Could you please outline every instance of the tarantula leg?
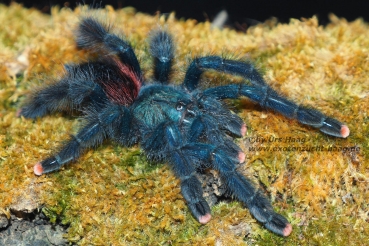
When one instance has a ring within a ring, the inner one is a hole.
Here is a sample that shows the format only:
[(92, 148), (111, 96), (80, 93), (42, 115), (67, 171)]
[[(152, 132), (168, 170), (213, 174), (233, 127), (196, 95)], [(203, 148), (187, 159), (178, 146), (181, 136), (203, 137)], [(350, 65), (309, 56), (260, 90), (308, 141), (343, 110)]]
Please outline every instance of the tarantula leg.
[(17, 114), (19, 116), (23, 116), (27, 118), (33, 118), (42, 117), (50, 112), (59, 110), (68, 109), (72, 106), (72, 102), (68, 96), (68, 92), (69, 84), (66, 80), (61, 80), (60, 82), (42, 89), (42, 90), (35, 92), (30, 98), (26, 105), (21, 108)]
[(250, 181), (249, 181), (235, 170), (227, 170), (223, 165), (222, 160), (218, 160), (214, 162), (221, 165), (214, 168), (219, 170), (221, 176), (226, 183), (228, 188), (231, 192), (236, 198), (244, 203), (249, 209), (252, 215), (259, 221), (264, 224), (267, 229), (279, 235), (288, 236), (292, 231), (292, 227), (285, 217), (275, 212), (268, 199), (253, 187)]
[(101, 125), (95, 122), (90, 122), (92, 123), (86, 125), (78, 134), (70, 139), (67, 144), (62, 147), (61, 151), (54, 156), (48, 158), (41, 162), (36, 164), (34, 168), (34, 172), (36, 175), (40, 175), (54, 171), (60, 169), (61, 166), (76, 159), (81, 155), (82, 149), (92, 146), (96, 145), (104, 139), (105, 135)]
[(200, 115), (195, 118), (189, 130), (188, 137), (188, 143), (194, 142), (198, 142), (201, 137), (205, 137), (207, 141), (214, 145), (218, 146), (236, 163), (243, 163), (245, 159), (245, 155), (239, 147), (221, 131), (218, 128), (218, 124), (215, 124), (216, 120), (210, 116)]
[(83, 128), (65, 144), (57, 154), (46, 159), (38, 163), (34, 167), (34, 172), (36, 175), (40, 175), (54, 171), (60, 169), (61, 166), (74, 160), (78, 158), (83, 150), (87, 148), (96, 146), (102, 143), (103, 140), (111, 134), (111, 128), (115, 128), (114, 124), (121, 117), (125, 117), (122, 113), (118, 106), (112, 105), (108, 105), (103, 111), (99, 113), (96, 111), (91, 111), (86, 115), (88, 115), (87, 122)]
[(95, 63), (87, 63), (75, 66), (69, 65), (65, 66), (67, 73), (59, 82), (48, 86), (32, 94), (27, 104), (21, 108), (18, 114), (28, 118), (34, 118), (41, 117), (51, 112), (67, 110), (74, 108), (80, 108), (82, 104), (87, 102), (91, 103), (95, 106), (101, 105), (108, 100), (102, 89), (98, 84), (94, 83), (95, 77), (94, 73)]
[(104, 25), (93, 18), (90, 17), (82, 19), (82, 20), (76, 33), (76, 38), (77, 46), (81, 48), (92, 49), (98, 47), (102, 47), (109, 51), (117, 54), (123, 64), (127, 64), (132, 67), (132, 68), (138, 77), (142, 77), (142, 72), (139, 63), (135, 54), (130, 44), (126, 41), (114, 34), (109, 33), (109, 27)]
[(237, 98), (241, 96), (245, 96), (258, 103), (262, 106), (276, 111), (289, 118), (297, 119), (301, 123), (317, 128), (324, 133), (332, 136), (346, 138), (350, 132), (349, 128), (344, 124), (335, 119), (326, 116), (317, 110), (300, 106), (289, 100), (281, 96), (267, 85), (263, 87), (257, 87), (242, 84), (238, 85), (233, 85), (221, 86), (208, 89), (203, 92), (204, 95), (210, 95), (218, 99), (233, 98)]
[(290, 235), (292, 231), (292, 227), (290, 223), (281, 215), (275, 212), (268, 199), (263, 196), (260, 192), (255, 190), (250, 181), (234, 170), (232, 171), (227, 171), (221, 170), (224, 167), (220, 167), (220, 171), (221, 176), (226, 183), (229, 189), (233, 194), (238, 199), (246, 204), (250, 211), (253, 216), (259, 221), (264, 224), (267, 229), (279, 235), (286, 236)]
[(174, 51), (174, 46), (172, 37), (169, 33), (165, 31), (160, 30), (153, 33), (150, 40), (150, 52), (154, 59), (154, 76), (156, 80), (162, 83), (168, 83), (173, 61)]
[(205, 224), (210, 221), (211, 217), (209, 205), (203, 197), (203, 192), (201, 184), (195, 175), (196, 172), (192, 165), (184, 154), (179, 151), (173, 151), (170, 158), (175, 174), (180, 178), (181, 182), (181, 191), (183, 196), (187, 202), (187, 204), (194, 217), (202, 224)]
[(111, 113), (104, 117), (109, 117), (108, 122), (112, 122), (105, 128), (107, 129), (108, 137), (112, 139), (120, 144), (124, 146), (130, 146), (138, 142), (138, 137), (137, 130), (132, 123), (132, 118), (133, 118), (129, 109), (125, 107), (114, 105), (111, 109)]
[(238, 115), (231, 113), (228, 109), (226, 110), (220, 101), (215, 99), (213, 96), (207, 96), (201, 93), (199, 93), (197, 97), (197, 102), (198, 100), (199, 106), (208, 114), (215, 118), (209, 122), (218, 122), (217, 124), (219, 128), (229, 133), (230, 133), (236, 137), (241, 137), (245, 135), (247, 130), (246, 124), (242, 120)]
[(186, 145), (183, 149), (184, 153), (186, 153), (187, 158), (196, 158), (203, 162), (210, 162), (211, 167), (218, 171), (221, 177), (225, 182), (231, 194), (246, 205), (254, 217), (259, 221), (264, 224), (265, 227), (277, 234), (284, 236), (288, 236), (292, 230), (291, 224), (281, 215), (274, 211), (269, 201), (258, 191), (254, 188), (250, 181), (237, 172), (233, 162), (222, 149), (210, 144), (195, 143)]
[(181, 180), (181, 191), (184, 198), (185, 199), (190, 210), (193, 215), (200, 223), (205, 224), (211, 219), (210, 208), (203, 196), (203, 192), (201, 184), (195, 176), (196, 172), (194, 165), (196, 160), (193, 158), (189, 158), (183, 151), (183, 139), (180, 131), (176, 125), (162, 123), (148, 136), (144, 138), (142, 145), (143, 148), (150, 158), (156, 155), (164, 155), (164, 159), (170, 163), (175, 174)]
[(68, 75), (67, 79), (69, 83), (68, 93), (68, 97), (71, 98), (74, 107), (80, 107), (81, 105), (86, 103), (97, 108), (101, 108), (108, 100), (107, 96), (100, 85), (96, 83), (97, 77), (103, 76), (100, 72), (102, 64), (95, 62), (93, 63), (86, 63), (74, 66), (66, 65), (66, 70), (68, 71)]
[(251, 63), (243, 62), (232, 60), (224, 59), (218, 56), (207, 56), (194, 59), (188, 68), (182, 86), (191, 92), (197, 88), (201, 75), (207, 69), (212, 69), (218, 71), (224, 72), (241, 76), (249, 80), (253, 85), (258, 86), (264, 86), (267, 84), (262, 77), (256, 69)]

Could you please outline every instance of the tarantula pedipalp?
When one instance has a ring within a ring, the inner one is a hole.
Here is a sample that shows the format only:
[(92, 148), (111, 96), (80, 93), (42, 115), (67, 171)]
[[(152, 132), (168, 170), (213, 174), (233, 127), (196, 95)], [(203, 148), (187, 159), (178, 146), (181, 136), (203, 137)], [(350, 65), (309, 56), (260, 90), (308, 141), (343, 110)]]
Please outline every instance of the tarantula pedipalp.
[[(77, 159), (84, 149), (99, 145), (105, 139), (111, 139), (127, 147), (138, 143), (149, 158), (153, 160), (161, 160), (170, 164), (175, 174), (181, 180), (181, 191), (193, 215), (200, 223), (205, 224), (211, 219), (209, 206), (203, 197), (202, 187), (195, 174), (201, 169), (210, 168), (217, 170), (232, 195), (246, 205), (254, 217), (268, 229), (282, 236), (288, 236), (292, 230), (291, 224), (281, 215), (274, 211), (269, 201), (243, 176), (236, 169), (236, 164), (244, 162), (245, 155), (233, 141), (233, 137), (241, 137), (245, 135), (246, 127), (242, 120), (223, 105), (220, 100), (245, 96), (267, 108), (272, 109), (287, 117), (296, 119), (300, 122), (317, 128), (329, 135), (346, 138), (349, 134), (349, 128), (335, 119), (327, 117), (317, 110), (300, 106), (281, 96), (267, 84), (251, 63), (241, 61), (224, 59), (218, 56), (207, 56), (194, 59), (187, 70), (183, 83), (179, 86), (169, 85), (172, 62), (174, 58), (174, 44), (170, 34), (163, 30), (155, 31), (150, 40), (150, 51), (154, 59), (154, 81), (145, 81), (139, 64), (133, 50), (128, 42), (109, 32), (108, 28), (93, 18), (83, 18), (76, 32), (77, 46), (83, 49), (95, 49), (103, 55), (95, 61), (74, 65), (66, 65), (67, 73), (59, 82), (41, 89), (30, 97), (27, 103), (20, 110), (19, 114), (28, 118), (36, 118), (52, 112), (74, 108), (80, 109), (85, 115), (85, 125), (58, 152), (35, 165), (34, 171), (37, 176), (57, 170), (63, 165)], [(248, 80), (249, 84), (232, 84), (201, 90), (198, 87), (202, 73), (208, 69), (240, 76)]]

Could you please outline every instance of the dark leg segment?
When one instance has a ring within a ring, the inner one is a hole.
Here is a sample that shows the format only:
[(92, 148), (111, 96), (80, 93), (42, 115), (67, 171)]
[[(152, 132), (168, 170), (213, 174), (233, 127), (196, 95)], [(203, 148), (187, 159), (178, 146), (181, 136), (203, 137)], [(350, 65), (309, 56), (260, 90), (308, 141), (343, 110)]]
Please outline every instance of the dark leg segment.
[(206, 114), (211, 115), (215, 119), (211, 122), (216, 122), (219, 128), (236, 137), (241, 137), (245, 135), (247, 129), (245, 124), (240, 117), (235, 114), (231, 113), (229, 109), (226, 109), (222, 103), (213, 96), (209, 96), (200, 92), (196, 97), (198, 103), (202, 110), (206, 112)]
[(133, 71), (137, 74), (138, 77), (142, 77), (141, 69), (136, 56), (132, 48), (128, 42), (120, 38), (116, 35), (109, 33), (109, 28), (100, 23), (93, 18), (84, 18), (81, 22), (76, 34), (76, 40), (78, 47), (83, 48), (89, 49), (98, 48), (102, 47), (109, 51), (117, 54), (123, 64), (127, 64), (132, 67)]
[(211, 69), (241, 76), (247, 79), (251, 82), (252, 86), (242, 84), (238, 85), (221, 86), (205, 90), (203, 95), (216, 97), (216, 99), (235, 98), (242, 96), (246, 96), (265, 107), (272, 109), (282, 114), (287, 117), (296, 119), (300, 122), (320, 129), (323, 132), (329, 135), (346, 138), (350, 132), (348, 127), (335, 119), (327, 117), (315, 109), (311, 109), (297, 105), (293, 102), (281, 96), (266, 84), (262, 77), (251, 63), (224, 59), (217, 56), (208, 56), (195, 59), (190, 65), (183, 83), (183, 87), (190, 91), (196, 89), (201, 75), (207, 69)]
[(211, 88), (204, 91), (204, 95), (216, 97), (216, 99), (237, 98), (241, 96), (245, 96), (260, 104), (262, 106), (276, 111), (289, 118), (297, 119), (301, 123), (317, 128), (321, 131), (329, 135), (346, 138), (349, 134), (349, 128), (340, 122), (332, 118), (328, 117), (316, 110), (297, 105), (293, 102), (281, 96), (275, 91), (266, 85), (262, 87), (257, 87), (241, 84), (239, 85), (230, 85)]
[(205, 224), (211, 219), (210, 208), (208, 204), (203, 197), (203, 193), (202, 186), (198, 179), (195, 177), (196, 172), (189, 159), (179, 150), (172, 152), (170, 160), (173, 165), (173, 169), (176, 175), (180, 178), (181, 182), (181, 191), (183, 196), (187, 202), (189, 208), (193, 215), (200, 223)]
[[(246, 204), (250, 211), (257, 220), (264, 224), (266, 228), (275, 233), (283, 236), (287, 236), (292, 232), (292, 227), (289, 223), (286, 218), (279, 214), (274, 211), (270, 203), (260, 192), (256, 190), (248, 180), (240, 174), (234, 170), (230, 171), (220, 171), (222, 177), (225, 181), (228, 187), (232, 192), (235, 197), (241, 201)], [(219, 160), (214, 163), (217, 164), (223, 160)]]
[(194, 143), (202, 141), (207, 143), (211, 143), (212, 145), (216, 146), (224, 151), (229, 158), (231, 158), (234, 163), (243, 163), (245, 159), (245, 155), (239, 147), (234, 143), (230, 137), (225, 135), (225, 133), (221, 131), (218, 127), (220, 125), (215, 119), (210, 116), (206, 115), (200, 115), (195, 118), (189, 130), (188, 137), (188, 143)]
[(87, 148), (96, 146), (102, 143), (102, 141), (106, 138), (113, 132), (111, 128), (115, 127), (114, 124), (118, 119), (124, 117), (121, 112), (127, 112), (118, 108), (118, 106), (112, 106), (110, 107), (106, 107), (101, 113), (95, 112), (89, 112), (89, 118), (87, 118), (87, 122), (83, 128), (65, 144), (57, 154), (53, 156), (48, 158), (34, 166), (34, 172), (36, 175), (40, 175), (54, 171), (60, 169), (61, 166), (78, 158), (83, 150)]
[(284, 236), (288, 236), (292, 230), (291, 224), (281, 215), (276, 213), (273, 209), (269, 201), (258, 191), (254, 188), (250, 181), (237, 172), (234, 163), (223, 150), (213, 145), (196, 143), (197, 144), (189, 144), (182, 148), (188, 159), (199, 159), (202, 163), (210, 162), (211, 166), (210, 167), (218, 170), (220, 175), (225, 182), (231, 194), (246, 205), (249, 209), (252, 215), (259, 221), (264, 224), (265, 227), (277, 234)]
[(33, 94), (30, 98), (28, 103), (19, 110), (18, 115), (23, 116), (27, 118), (33, 118), (42, 117), (50, 112), (69, 109), (71, 108), (72, 102), (68, 96), (68, 92), (69, 84), (64, 79), (56, 84), (46, 87), (39, 91), (33, 93)]
[(170, 163), (176, 175), (181, 181), (181, 192), (187, 203), (190, 210), (193, 215), (200, 223), (205, 224), (211, 219), (210, 208), (209, 206), (203, 197), (203, 192), (201, 184), (195, 176), (196, 173), (195, 166), (197, 160), (193, 158), (189, 158), (184, 151), (184, 144), (183, 139), (178, 127), (173, 124), (166, 124), (162, 123), (151, 134), (144, 138), (142, 145), (142, 147), (148, 155), (152, 157), (159, 154), (161, 156)]
[(64, 66), (68, 74), (58, 82), (40, 90), (41, 91), (34, 92), (29, 101), (25, 106), (21, 108), (19, 114), (28, 118), (33, 118), (42, 117), (47, 114), (52, 112), (75, 109), (81, 109), (81, 105), (90, 104), (96, 107), (101, 107), (108, 99), (100, 86), (94, 82), (97, 75), (95, 71), (99, 63), (86, 63), (74, 66), (68, 65)]
[(201, 75), (205, 70), (210, 69), (236, 75), (241, 76), (249, 80), (253, 85), (258, 86), (262, 86), (266, 85), (265, 81), (253, 65), (250, 63), (224, 59), (218, 56), (208, 56), (194, 59), (187, 70), (183, 84), (183, 87), (190, 91), (192, 91), (196, 89), (198, 85)]
[(40, 175), (54, 171), (60, 169), (61, 166), (76, 159), (81, 155), (82, 149), (92, 146), (95, 146), (104, 139), (104, 132), (100, 123), (95, 122), (91, 122), (84, 127), (78, 134), (70, 139), (55, 156), (50, 157), (41, 162), (36, 164), (34, 168), (34, 172), (36, 175)]
[(164, 83), (168, 83), (172, 65), (173, 61), (174, 46), (172, 38), (170, 34), (164, 31), (160, 30), (153, 33), (150, 42), (150, 52), (154, 59), (154, 74), (155, 80)]

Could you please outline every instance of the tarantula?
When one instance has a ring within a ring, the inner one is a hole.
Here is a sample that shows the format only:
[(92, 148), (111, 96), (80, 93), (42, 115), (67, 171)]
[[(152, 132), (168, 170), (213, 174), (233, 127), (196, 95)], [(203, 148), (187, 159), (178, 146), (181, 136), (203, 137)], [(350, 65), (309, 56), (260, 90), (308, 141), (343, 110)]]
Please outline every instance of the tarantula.
[[(211, 218), (211, 211), (203, 196), (202, 186), (195, 174), (199, 171), (209, 168), (217, 170), (232, 196), (244, 203), (255, 218), (271, 231), (282, 236), (288, 236), (292, 230), (291, 224), (281, 215), (275, 212), (266, 197), (252, 185), (250, 181), (238, 172), (236, 166), (245, 161), (245, 155), (232, 139), (243, 137), (247, 129), (241, 118), (225, 107), (221, 100), (238, 98), (244, 95), (263, 107), (272, 109), (287, 117), (296, 119), (300, 122), (317, 128), (329, 135), (346, 138), (349, 134), (349, 128), (335, 119), (328, 117), (316, 110), (297, 105), (293, 102), (283, 97), (270, 87), (251, 63), (237, 60), (231, 60), (216, 56), (208, 56), (195, 58), (188, 67), (183, 83), (177, 86), (169, 84), (174, 54), (173, 38), (166, 30), (158, 30), (152, 33), (150, 40), (150, 52), (154, 59), (154, 80), (145, 81), (140, 65), (132, 48), (127, 41), (110, 32), (109, 28), (92, 17), (82, 18), (76, 32), (76, 43), (79, 48), (98, 51), (102, 55), (94, 61), (75, 65), (65, 65), (66, 75), (58, 82), (43, 88), (32, 94), (27, 103), (21, 108), (19, 115), (29, 118), (36, 118), (52, 112), (71, 109), (79, 109), (85, 116), (85, 125), (55, 154), (34, 165), (34, 174), (40, 175), (60, 169), (62, 165), (75, 160), (80, 156), (83, 150), (101, 144), (104, 139), (111, 139), (126, 147), (138, 143), (150, 160), (164, 161), (170, 164), (176, 176), (180, 179), (181, 191), (193, 216), (202, 224), (206, 224)], [(243, 77), (251, 83), (231, 84), (202, 90), (198, 87), (201, 76), (208, 69)]]

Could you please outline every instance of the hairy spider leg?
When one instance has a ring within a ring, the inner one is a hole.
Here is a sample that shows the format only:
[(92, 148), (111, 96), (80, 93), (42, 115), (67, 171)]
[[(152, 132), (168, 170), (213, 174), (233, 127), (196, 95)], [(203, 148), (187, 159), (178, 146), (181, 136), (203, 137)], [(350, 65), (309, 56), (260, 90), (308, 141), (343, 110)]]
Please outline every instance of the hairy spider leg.
[(114, 34), (109, 33), (109, 27), (104, 25), (93, 18), (89, 17), (81, 20), (79, 27), (76, 33), (76, 42), (78, 47), (86, 49), (102, 48), (117, 55), (122, 63), (130, 66), (140, 80), (143, 84), (142, 73), (139, 63), (135, 54), (131, 46), (128, 41), (126, 41)]
[(208, 115), (198, 115), (194, 120), (188, 132), (188, 142), (190, 143), (197, 142), (201, 141), (201, 138), (206, 138), (202, 140), (216, 146), (221, 149), (231, 158), (234, 163), (243, 163), (245, 159), (245, 155), (239, 147), (234, 143), (230, 137), (226, 136), (224, 132), (219, 129), (218, 125), (221, 125), (214, 118)]
[(52, 85), (46, 87), (39, 91), (34, 92), (28, 99), (28, 103), (24, 106), (17, 112), (17, 116), (23, 116), (27, 118), (33, 118), (42, 117), (50, 112), (71, 108), (72, 102), (68, 96), (69, 83), (65, 80), (61, 80), (59, 83)]
[(312, 126), (329, 135), (346, 138), (349, 134), (349, 128), (340, 122), (332, 118), (326, 116), (317, 110), (300, 106), (293, 102), (281, 96), (267, 84), (252, 64), (239, 61), (229, 60), (216, 56), (208, 56), (195, 59), (191, 64), (182, 85), (190, 91), (196, 89), (198, 83), (201, 75), (205, 69), (213, 69), (217, 71), (222, 71), (241, 76), (249, 80), (253, 86), (243, 85), (245, 84), (235, 85), (221, 86), (208, 89), (204, 91), (204, 95), (212, 95), (218, 99), (233, 98), (237, 98), (241, 96), (246, 96), (263, 106), (274, 110), (289, 118), (296, 119), (303, 124)]
[(200, 223), (205, 224), (211, 219), (210, 208), (203, 196), (202, 186), (196, 176), (196, 170), (195, 166), (197, 159), (189, 158), (186, 153), (186, 147), (189, 146), (185, 143), (181, 133), (177, 126), (173, 123), (160, 123), (152, 132), (147, 134), (143, 139), (141, 145), (149, 157), (158, 156), (162, 159), (166, 160), (171, 166), (175, 174), (181, 180), (181, 190), (182, 194), (185, 199), (190, 210), (193, 215)]
[(184, 79), (182, 86), (189, 91), (192, 91), (196, 89), (200, 80), (201, 74), (208, 69), (212, 69), (218, 71), (241, 76), (249, 80), (253, 85), (258, 86), (268, 86), (264, 80), (255, 67), (251, 63), (232, 60), (224, 59), (218, 56), (206, 56), (194, 59), (189, 66)]
[(247, 129), (246, 125), (239, 116), (233, 113), (223, 105), (223, 103), (211, 96), (204, 95), (203, 93), (196, 93), (195, 97), (199, 105), (202, 109), (204, 111), (216, 119), (212, 122), (218, 122), (218, 127), (221, 129), (226, 131), (232, 135), (236, 137), (241, 137), (245, 135)]
[(252, 183), (236, 171), (236, 165), (222, 149), (214, 145), (201, 143), (192, 143), (194, 144), (189, 144), (184, 148), (184, 152), (187, 158), (197, 158), (204, 162), (208, 162), (206, 165), (218, 171), (220, 176), (227, 186), (228, 191), (236, 198), (245, 204), (248, 208), (253, 216), (259, 221), (264, 224), (265, 227), (277, 234), (284, 236), (288, 236), (292, 230), (291, 224), (281, 215), (275, 212), (267, 198), (264, 197), (258, 190), (253, 187)]
[(47, 114), (53, 112), (74, 109), (81, 109), (82, 104), (86, 103), (96, 107), (101, 107), (108, 99), (100, 86), (94, 82), (98, 74), (95, 71), (97, 66), (100, 69), (101, 65), (94, 63), (85, 63), (80, 65), (66, 65), (65, 67), (67, 74), (58, 82), (33, 93), (26, 105), (22, 107), (18, 114), (28, 118), (33, 118), (42, 117)]
[[(194, 119), (188, 134), (189, 144), (183, 147), (184, 151), (189, 159), (200, 159), (204, 168), (213, 168), (219, 171), (220, 175), (227, 185), (229, 192), (241, 201), (245, 203), (257, 220), (263, 223), (266, 228), (280, 235), (287, 236), (291, 233), (292, 227), (284, 217), (274, 212), (272, 207), (267, 199), (258, 191), (254, 188), (250, 181), (249, 181), (236, 171), (236, 163), (244, 162), (245, 156), (239, 148), (232, 141), (228, 140), (222, 131), (218, 127), (222, 121), (217, 121), (209, 115), (199, 115)], [(218, 113), (223, 111), (221, 107), (215, 103), (212, 97), (202, 93), (199, 102), (201, 108), (212, 109), (215, 111), (214, 115), (222, 115)], [(233, 126), (236, 133), (240, 128), (242, 121), (238, 119), (227, 127)], [(201, 135), (205, 135), (208, 143), (197, 143)], [(234, 150), (239, 155), (235, 161), (234, 154)], [(218, 107), (213, 109), (211, 106)], [(192, 160), (194, 163), (199, 161)], [(230, 142), (234, 145), (229, 145)]]
[(205, 95), (211, 95), (218, 99), (234, 98), (238, 98), (241, 96), (245, 96), (258, 103), (263, 107), (269, 108), (274, 110), (289, 118), (297, 119), (301, 123), (317, 128), (324, 133), (332, 136), (346, 138), (349, 134), (349, 128), (345, 125), (337, 120), (326, 116), (317, 110), (300, 106), (289, 100), (281, 96), (275, 91), (268, 86), (258, 87), (250, 86), (243, 84), (233, 85), (221, 86), (207, 89), (202, 93)]
[[(62, 146), (60, 151), (56, 154), (38, 163), (34, 167), (34, 172), (36, 175), (40, 175), (58, 170), (63, 165), (75, 160), (79, 157), (83, 150), (100, 145), (105, 138), (109, 137), (117, 140), (121, 139), (124, 144), (124, 137), (118, 135), (112, 136), (117, 132), (116, 128), (122, 125), (122, 121), (126, 120), (126, 118), (130, 121), (131, 118), (128, 110), (125, 110), (122, 106), (114, 105), (108, 105), (102, 112), (98, 112), (95, 108), (91, 108), (86, 119), (86, 123), (84, 127), (64, 145)], [(124, 129), (120, 134), (129, 134)]]
[[(86, 63), (79, 65), (65, 65), (67, 75), (57, 83), (49, 86), (35, 93), (31, 98), (28, 104), (19, 111), (17, 115), (22, 115), (28, 118), (32, 118), (41, 117), (50, 112), (78, 107), (87, 100), (95, 106), (99, 107), (107, 101), (107, 97), (111, 100), (119, 104), (126, 105), (132, 102), (137, 95), (143, 82), (142, 71), (132, 48), (128, 43), (117, 36), (109, 33), (109, 29), (92, 18), (86, 18), (82, 20), (76, 35), (76, 39), (77, 45), (81, 48), (89, 49), (101, 47), (108, 51), (115, 53), (119, 57), (119, 61), (115, 59), (109, 54), (102, 58), (102, 62)], [(116, 93), (117, 89), (125, 93)], [(104, 88), (104, 92), (101, 86)]]
[(167, 32), (162, 30), (158, 30), (151, 33), (150, 44), (150, 52), (154, 59), (154, 76), (155, 80), (163, 84), (168, 84), (172, 66), (173, 63), (174, 51), (173, 37)]

